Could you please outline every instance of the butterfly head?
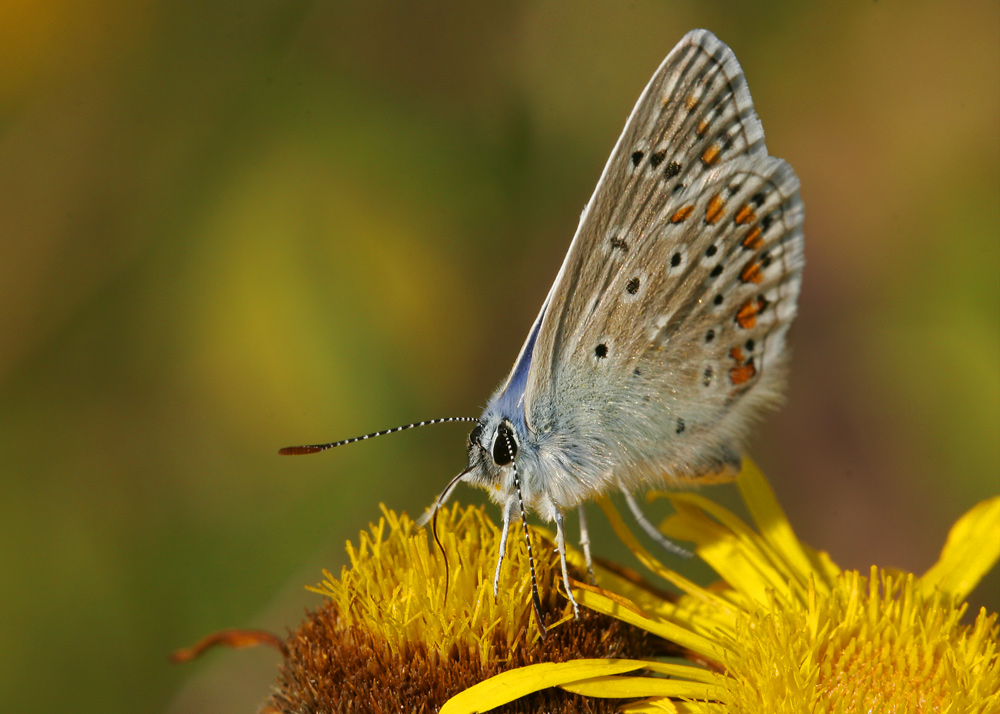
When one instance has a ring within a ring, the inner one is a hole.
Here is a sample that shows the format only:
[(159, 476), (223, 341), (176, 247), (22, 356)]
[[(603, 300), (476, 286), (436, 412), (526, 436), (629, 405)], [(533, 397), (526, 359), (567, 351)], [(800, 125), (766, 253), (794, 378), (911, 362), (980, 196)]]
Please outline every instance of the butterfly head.
[(509, 420), (498, 417), (487, 417), (470, 432), (468, 442), (469, 468), (465, 482), (486, 489), (497, 503), (505, 502), (513, 487), (513, 465), (518, 454), (520, 443), (514, 426)]

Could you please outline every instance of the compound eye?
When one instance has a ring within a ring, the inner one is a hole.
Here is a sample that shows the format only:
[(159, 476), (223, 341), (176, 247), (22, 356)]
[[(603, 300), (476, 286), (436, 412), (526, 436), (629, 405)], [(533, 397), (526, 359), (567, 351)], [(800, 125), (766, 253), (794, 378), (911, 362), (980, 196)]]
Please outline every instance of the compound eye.
[(512, 462), (516, 456), (517, 452), (517, 448), (513, 433), (508, 423), (503, 421), (498, 428), (493, 445), (492, 456), (495, 463), (499, 466), (504, 466)]
[(483, 429), (482, 425), (477, 425), (470, 433), (468, 437), (469, 441), (469, 447), (476, 446), (480, 446), (480, 439), (482, 435)]

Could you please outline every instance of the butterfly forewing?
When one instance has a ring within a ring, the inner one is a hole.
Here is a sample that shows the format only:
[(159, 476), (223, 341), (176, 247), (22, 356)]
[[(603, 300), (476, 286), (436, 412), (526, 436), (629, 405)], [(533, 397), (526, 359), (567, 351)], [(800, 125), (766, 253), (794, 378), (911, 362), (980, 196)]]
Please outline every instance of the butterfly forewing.
[(595, 463), (614, 463), (623, 485), (668, 468), (675, 477), (696, 476), (736, 460), (752, 405), (773, 400), (783, 367), (785, 330), (794, 314), (802, 264), (802, 212), (796, 176), (785, 161), (768, 156), (743, 74), (733, 53), (707, 31), (689, 33), (664, 61), (638, 101), (604, 171), (548, 299), (528, 373), (525, 410), (529, 426), (573, 434), (613, 453), (598, 454)]

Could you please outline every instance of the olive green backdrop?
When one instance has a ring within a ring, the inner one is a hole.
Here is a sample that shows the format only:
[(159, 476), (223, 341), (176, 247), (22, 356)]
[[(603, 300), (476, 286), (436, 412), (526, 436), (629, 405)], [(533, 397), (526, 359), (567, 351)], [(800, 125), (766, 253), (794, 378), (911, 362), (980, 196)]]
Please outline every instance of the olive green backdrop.
[[(789, 159), (801, 178), (806, 211), (807, 263), (787, 406), (759, 429), (753, 450), (803, 538), (849, 568), (878, 563), (922, 571), (932, 563), (954, 518), (1000, 488), (1000, 9), (996, 2), (708, 3), (207, 2), (17, 0), (0, 4), (0, 699), (17, 712), (249, 712), (265, 697), (277, 658), (269, 651), (217, 652), (192, 665), (168, 665), (167, 653), (219, 628), (254, 625), (281, 632), (319, 599), (301, 588), (344, 562), (343, 543), (378, 515), (378, 502), (417, 513), (463, 464), (465, 429), (448, 425), (301, 459), (278, 458), (279, 446), (344, 437), (422, 418), (477, 414), (516, 356), (628, 112), (658, 63), (688, 29), (707, 26), (733, 47), (746, 72), (772, 154)], [(997, 571), (972, 597), (973, 606), (1000, 607)], [(598, 552), (620, 554), (600, 522)]]

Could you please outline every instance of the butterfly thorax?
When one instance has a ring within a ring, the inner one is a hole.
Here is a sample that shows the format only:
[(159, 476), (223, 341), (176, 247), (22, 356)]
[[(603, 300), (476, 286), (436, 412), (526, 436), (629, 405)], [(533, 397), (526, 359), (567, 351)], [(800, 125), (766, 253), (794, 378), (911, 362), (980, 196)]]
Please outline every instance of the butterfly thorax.
[(470, 432), (468, 448), (470, 470), (466, 481), (487, 491), (493, 501), (505, 508), (513, 508), (519, 485), (524, 508), (552, 522), (556, 509), (566, 510), (607, 491), (613, 482), (610, 458), (599, 455), (604, 449), (594, 449), (595, 444), (569, 438), (552, 423), (535, 430), (529, 429), (515, 413), (505, 413), (494, 406), (483, 413), (480, 424)]

